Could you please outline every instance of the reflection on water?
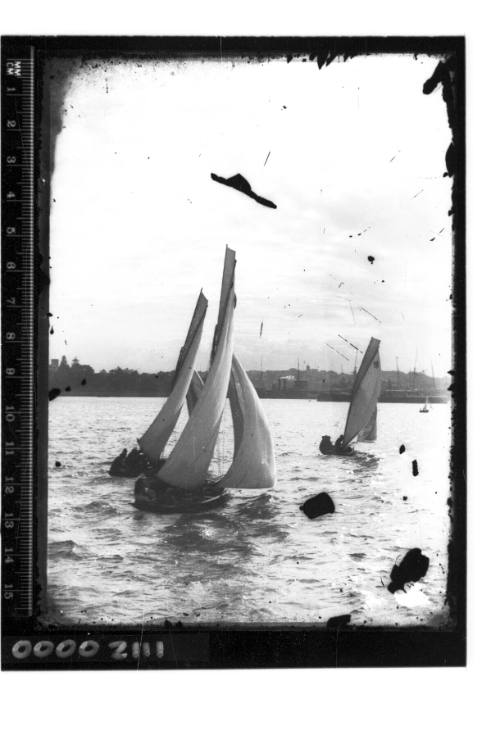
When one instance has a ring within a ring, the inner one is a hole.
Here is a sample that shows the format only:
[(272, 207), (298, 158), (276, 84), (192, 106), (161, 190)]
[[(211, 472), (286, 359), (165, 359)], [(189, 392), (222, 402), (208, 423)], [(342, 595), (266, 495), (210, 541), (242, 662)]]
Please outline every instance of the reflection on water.
[[(161, 516), (133, 509), (133, 480), (111, 478), (106, 474), (111, 460), (123, 447), (129, 447), (161, 406), (161, 398), (63, 398), (50, 403), (49, 464), (49, 588), (52, 606), (49, 620), (67, 622), (137, 622), (151, 619), (190, 622), (325, 622), (336, 614), (351, 613), (353, 624), (442, 624), (446, 617), (445, 599), (449, 524), (447, 505), (450, 407), (435, 405), (427, 415), (419, 415), (416, 405), (380, 404), (378, 441), (360, 444), (354, 457), (323, 457), (317, 449), (322, 434), (339, 434), (345, 418), (346, 404), (296, 400), (268, 399), (263, 401), (274, 434), (278, 479), (272, 491), (230, 491), (225, 506), (205, 513)], [(430, 558), (429, 572), (419, 585), (419, 598), (396, 597), (387, 591), (388, 577), (395, 559), (411, 547), (420, 547)], [(336, 513), (309, 521), (298, 508), (305, 499), (326, 490), (335, 501)], [(221, 474), (230, 464), (233, 443), (229, 417), (226, 413), (212, 473)], [(419, 476), (412, 476), (411, 460), (418, 459)], [(398, 453), (401, 443), (407, 448), (404, 454)]]

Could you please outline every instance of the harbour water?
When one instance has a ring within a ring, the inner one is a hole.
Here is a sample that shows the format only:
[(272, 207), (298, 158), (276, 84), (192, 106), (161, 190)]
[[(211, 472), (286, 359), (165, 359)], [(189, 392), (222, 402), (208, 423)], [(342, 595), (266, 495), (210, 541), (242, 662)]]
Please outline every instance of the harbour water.
[[(163, 400), (157, 398), (61, 397), (50, 403), (49, 440), (49, 542), (48, 546), (49, 622), (94, 624), (141, 623), (166, 619), (186, 623), (322, 624), (335, 615), (351, 614), (351, 624), (392, 626), (413, 625), (445, 626), (448, 616), (446, 604), (447, 549), (450, 525), (447, 501), (449, 494), (450, 405), (435, 405), (424, 415), (415, 404), (379, 404), (377, 441), (357, 444), (355, 457), (323, 457), (317, 448), (323, 433), (335, 437), (342, 432), (348, 407), (346, 403), (319, 403), (314, 400), (264, 399), (263, 403), (274, 437), (277, 468), (277, 484), (270, 490), (232, 490), (224, 507), (204, 513), (164, 516), (137, 511), (132, 505), (134, 480), (108, 477), (109, 462), (125, 447), (130, 448), (155, 415)], [(415, 546), (431, 559), (427, 575), (406, 593), (388, 591), (389, 575), (396, 560)], [(334, 499), (336, 512), (309, 521), (298, 507), (304, 500), (324, 490)], [(220, 474), (230, 465), (232, 445), (230, 414), (225, 413), (212, 473)], [(412, 460), (417, 460), (419, 475), (413, 475)]]

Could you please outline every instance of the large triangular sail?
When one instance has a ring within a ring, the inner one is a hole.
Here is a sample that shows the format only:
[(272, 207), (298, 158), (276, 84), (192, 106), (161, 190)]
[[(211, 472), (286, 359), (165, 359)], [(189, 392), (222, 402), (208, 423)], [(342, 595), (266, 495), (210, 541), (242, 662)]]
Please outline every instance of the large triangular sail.
[(223, 323), (230, 290), (233, 290), (234, 297), (234, 278), (236, 262), (235, 251), (226, 247), (221, 288), (217, 323), (214, 332), (211, 354), (211, 362), (213, 362), (220, 338)]
[(170, 394), (160, 411), (144, 434), (138, 441), (141, 450), (153, 461), (158, 461), (165, 446), (176, 424), (189, 388), (194, 370), (194, 365), (201, 338), (208, 302), (204, 295), (200, 292), (185, 342), (180, 352), (175, 372), (173, 386)]
[(347, 446), (369, 423), (376, 408), (381, 388), (381, 373), (379, 353), (380, 340), (371, 338), (354, 382), (353, 390), (344, 433), (343, 445)]
[(273, 444), (270, 430), (259, 398), (247, 374), (237, 358), (233, 355), (231, 380), (229, 390), (234, 432), (234, 445), (233, 462), (225, 476), (221, 479), (220, 484), (226, 487), (239, 488), (268, 488), (273, 486), (275, 481), (275, 464)]
[[(170, 455), (157, 474), (158, 478), (171, 486), (191, 490), (201, 487), (206, 481), (208, 469), (212, 458), (225, 404), (229, 382), (233, 349), (233, 319), (235, 303), (234, 284), (234, 269), (235, 265), (234, 252), (226, 249), (225, 267), (222, 290), (225, 300), (221, 303), (214, 345), (213, 359), (202, 391), (186, 425)], [(228, 276), (227, 265), (231, 265)]]

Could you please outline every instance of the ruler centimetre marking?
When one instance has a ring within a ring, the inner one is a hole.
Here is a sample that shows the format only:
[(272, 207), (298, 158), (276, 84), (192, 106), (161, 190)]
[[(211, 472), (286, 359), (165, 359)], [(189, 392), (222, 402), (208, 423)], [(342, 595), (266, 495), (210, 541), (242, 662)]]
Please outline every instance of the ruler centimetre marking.
[(19, 55), (9, 49), (2, 54), (2, 342), (3, 349), (2, 374), (3, 447), (2, 452), (2, 555), (3, 559), (2, 586), (3, 614), (14, 618), (33, 616), (33, 507), (34, 355), (33, 345), (34, 337), (34, 48), (28, 46)]

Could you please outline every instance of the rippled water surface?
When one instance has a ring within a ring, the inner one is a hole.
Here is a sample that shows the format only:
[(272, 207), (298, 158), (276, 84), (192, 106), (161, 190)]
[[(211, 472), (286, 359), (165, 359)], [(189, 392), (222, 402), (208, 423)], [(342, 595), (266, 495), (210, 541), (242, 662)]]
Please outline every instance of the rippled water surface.
[[(447, 508), (450, 405), (433, 405), (429, 414), (420, 414), (418, 404), (380, 404), (377, 442), (358, 444), (353, 458), (322, 457), (317, 449), (322, 434), (338, 435), (342, 430), (348, 404), (298, 400), (268, 399), (263, 401), (275, 442), (278, 480), (273, 490), (232, 490), (224, 507), (202, 514), (160, 516), (133, 509), (133, 480), (108, 477), (110, 460), (144, 431), (163, 401), (158, 398), (124, 398), (62, 397), (50, 403), (49, 462), (49, 565), (50, 621), (97, 623), (139, 622), (162, 619), (187, 622), (322, 622), (335, 615), (350, 613), (352, 624), (444, 624), (449, 518)], [(394, 561), (412, 547), (419, 547), (431, 559), (427, 576), (406, 594), (391, 595), (386, 588)], [(306, 498), (326, 490), (335, 501), (336, 512), (310, 521), (298, 508)], [(229, 466), (233, 439), (227, 413), (212, 471), (220, 474)], [(412, 476), (413, 459), (418, 461), (419, 476)]]

